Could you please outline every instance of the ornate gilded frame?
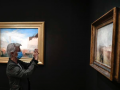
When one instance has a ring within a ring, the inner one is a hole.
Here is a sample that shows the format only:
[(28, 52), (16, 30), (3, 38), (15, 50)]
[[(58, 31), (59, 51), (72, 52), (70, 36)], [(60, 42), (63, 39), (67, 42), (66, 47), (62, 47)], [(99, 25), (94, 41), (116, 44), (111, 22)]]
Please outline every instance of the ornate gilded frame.
[[(44, 63), (44, 22), (0, 22), (0, 28), (38, 28), (38, 47), (39, 57), (38, 62), (39, 60), (38, 64), (43, 65)], [(0, 57), (0, 63), (7, 63), (9, 58), (7, 57)], [(33, 59), (31, 58), (21, 58), (22, 61), (27, 62), (29, 62)], [(1, 41), (0, 44), (1, 46)]]
[[(116, 15), (117, 11), (116, 7), (112, 9), (106, 13), (98, 19), (91, 24), (91, 39), (90, 54), (90, 66), (97, 70), (99, 72), (110, 80), (112, 81), (113, 80), (114, 72), (114, 66), (115, 52), (114, 54), (115, 50), (116, 36), (116, 27), (117, 13)], [(112, 47), (111, 62), (111, 67), (106, 66), (101, 63), (95, 61), (95, 56), (96, 52), (95, 54), (96, 48), (95, 50), (96, 44), (96, 36), (98, 28), (103, 27), (111, 23), (112, 23), (113, 23), (113, 32), (112, 43)]]

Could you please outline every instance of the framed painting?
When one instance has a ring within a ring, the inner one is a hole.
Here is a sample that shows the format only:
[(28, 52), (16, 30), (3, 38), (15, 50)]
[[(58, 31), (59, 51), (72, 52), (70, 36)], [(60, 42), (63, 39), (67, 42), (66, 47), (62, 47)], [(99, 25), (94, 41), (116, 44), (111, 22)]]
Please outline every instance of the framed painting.
[(11, 43), (19, 43), (23, 46), (20, 46), (21, 50), (23, 54), (23, 56), (20, 60), (24, 61), (25, 62), (29, 62), (31, 61), (33, 57), (33, 53), (34, 49), (38, 49), (39, 55), (38, 64), (39, 64), (43, 65), (44, 63), (44, 22), (0, 22), (0, 63), (7, 63), (9, 58), (6, 51), (7, 47), (8, 44)]
[(116, 35), (116, 22), (117, 14), (115, 13), (117, 13), (116, 9), (117, 11), (116, 7), (112, 9), (98, 19), (91, 24), (91, 38), (90, 55), (90, 66), (91, 66), (106, 77), (112, 81), (113, 80), (114, 70), (114, 65), (115, 51)]

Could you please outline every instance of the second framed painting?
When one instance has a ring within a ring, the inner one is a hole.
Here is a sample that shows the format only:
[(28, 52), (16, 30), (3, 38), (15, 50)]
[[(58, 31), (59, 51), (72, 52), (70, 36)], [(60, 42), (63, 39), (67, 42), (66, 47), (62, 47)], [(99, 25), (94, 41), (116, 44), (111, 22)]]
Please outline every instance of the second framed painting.
[(116, 38), (115, 40), (116, 34), (116, 19), (117, 15), (116, 12), (116, 8), (114, 8), (112, 9), (105, 14), (94, 22), (92, 23), (91, 28), (91, 45), (90, 50), (91, 48), (90, 53), (90, 66), (91, 66), (99, 72), (105, 76), (112, 81), (113, 80), (113, 76), (114, 62), (115, 52), (114, 54), (115, 50), (115, 42)]
[(8, 44), (11, 43), (19, 43), (23, 46), (20, 46), (21, 50), (23, 54), (23, 57), (20, 59), (26, 62), (30, 62), (32, 60), (33, 56), (34, 49), (38, 49), (39, 55), (39, 63), (37, 63), (43, 65), (44, 63), (44, 22), (0, 22), (0, 63), (7, 63), (8, 60), (8, 56), (6, 51), (7, 47)]

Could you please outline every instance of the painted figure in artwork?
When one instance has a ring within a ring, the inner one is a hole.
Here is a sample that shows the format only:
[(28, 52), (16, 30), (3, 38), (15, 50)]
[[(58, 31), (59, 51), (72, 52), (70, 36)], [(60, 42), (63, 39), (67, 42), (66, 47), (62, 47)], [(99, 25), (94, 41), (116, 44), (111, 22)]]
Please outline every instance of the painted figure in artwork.
[(100, 62), (102, 62), (102, 64), (104, 59), (103, 50), (101, 46), (99, 51), (100, 55)]

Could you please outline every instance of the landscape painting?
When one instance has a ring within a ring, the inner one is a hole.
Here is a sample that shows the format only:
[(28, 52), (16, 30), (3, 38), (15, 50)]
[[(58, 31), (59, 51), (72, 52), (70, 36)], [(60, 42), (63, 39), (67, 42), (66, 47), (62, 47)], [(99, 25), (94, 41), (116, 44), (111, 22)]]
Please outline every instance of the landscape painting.
[(97, 30), (97, 32), (96, 36), (97, 34), (96, 39), (96, 53), (95, 58), (96, 56), (96, 61), (100, 62), (105, 65), (109, 67), (111, 67), (111, 59), (112, 47), (112, 43), (113, 29), (113, 23), (111, 23), (107, 25), (102, 27)]
[(26, 58), (31, 58), (33, 57), (33, 53), (34, 49), (38, 49), (38, 28), (4, 28), (2, 29), (1, 27), (0, 32), (0, 44), (1, 42), (0, 47), (0, 56), (3, 57), (8, 57), (6, 50), (8, 44), (11, 43), (19, 43), (23, 46), (20, 46), (21, 50), (23, 54), (23, 57)]

